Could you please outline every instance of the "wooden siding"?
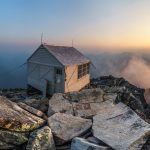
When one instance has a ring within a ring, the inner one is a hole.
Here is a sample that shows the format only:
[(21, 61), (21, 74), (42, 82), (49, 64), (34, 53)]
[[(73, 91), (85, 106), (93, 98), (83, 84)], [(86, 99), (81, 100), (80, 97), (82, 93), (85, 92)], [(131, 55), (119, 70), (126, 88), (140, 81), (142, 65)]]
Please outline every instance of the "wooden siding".
[(33, 62), (37, 63), (46, 64), (50, 65), (50, 64), (54, 66), (61, 66), (59, 67), (63, 66), (53, 55), (49, 53), (47, 49), (43, 48), (39, 48), (28, 60), (29, 62)]
[(62, 68), (63, 71), (64, 69), (64, 67), (59, 61), (44, 48), (40, 48), (28, 59), (27, 66), (27, 83), (37, 89), (41, 91), (44, 91), (44, 89), (47, 83), (48, 88), (47, 91), (50, 94), (52, 94), (56, 92), (64, 92), (64, 70), (62, 76), (60, 78), (61, 82), (58, 84), (56, 81), (55, 69), (58, 68)]
[(55, 67), (51, 66), (41, 65), (34, 63), (28, 62), (27, 73), (28, 74), (27, 79), (28, 84), (41, 91), (43, 91), (45, 85), (45, 81), (47, 82), (48, 86), (47, 92), (50, 94), (52, 94), (56, 92), (64, 92), (64, 72), (60, 77), (60, 81), (61, 81), (58, 85), (56, 82), (55, 77), (56, 79), (55, 71)]
[(79, 79), (78, 78), (78, 66), (76, 65), (72, 65), (67, 67), (66, 66), (65, 72), (66, 76), (65, 85), (65, 92), (78, 91), (80, 90), (88, 84), (89, 84), (90, 80), (90, 75), (88, 74)]

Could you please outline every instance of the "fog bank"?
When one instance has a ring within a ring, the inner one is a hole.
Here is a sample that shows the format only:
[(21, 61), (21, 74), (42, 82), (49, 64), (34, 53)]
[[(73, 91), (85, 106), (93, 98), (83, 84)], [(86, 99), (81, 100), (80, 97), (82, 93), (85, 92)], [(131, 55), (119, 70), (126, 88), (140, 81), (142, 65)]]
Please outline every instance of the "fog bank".
[[(97, 53), (89, 54), (85, 53), (86, 56), (92, 61), (91, 70), (91, 77), (96, 77), (106, 75), (112, 75), (118, 77), (123, 77), (129, 81), (130, 82), (140, 87), (145, 88), (150, 88), (150, 82), (149, 78), (150, 74), (150, 54), (135, 53), (131, 53), (125, 52), (127, 53)], [(26, 60), (32, 53), (36, 47), (24, 47), (20, 46), (14, 47), (2, 47), (0, 45), (0, 88), (26, 88), (26, 65), (23, 66), (19, 68), (20, 65), (26, 62)]]

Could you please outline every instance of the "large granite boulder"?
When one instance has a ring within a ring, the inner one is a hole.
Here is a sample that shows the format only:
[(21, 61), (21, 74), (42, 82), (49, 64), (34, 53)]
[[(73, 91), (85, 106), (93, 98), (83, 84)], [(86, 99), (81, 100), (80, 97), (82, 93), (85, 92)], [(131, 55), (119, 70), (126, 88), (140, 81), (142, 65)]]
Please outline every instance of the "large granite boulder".
[(8, 100), (7, 98), (0, 96), (0, 127), (4, 129), (9, 129), (7, 130), (22, 132), (27, 131), (31, 131), (43, 125), (45, 122), (44, 120), (32, 114), (21, 108), (15, 103)]
[(88, 142), (87, 140), (82, 138), (77, 137), (73, 139), (71, 145), (71, 150), (110, 150), (112, 149), (106, 146), (103, 146)]
[(57, 93), (52, 96), (52, 97), (49, 101), (48, 117), (49, 116), (50, 116), (57, 112), (69, 114), (73, 114), (73, 108), (71, 103), (66, 99), (65, 99), (64, 95), (66, 95), (61, 93)]
[(133, 149), (140, 150), (143, 145), (147, 140), (150, 133), (150, 124), (149, 124), (143, 120), (132, 110), (127, 106), (121, 102), (115, 105), (109, 102), (110, 101), (106, 101), (102, 103), (101, 104), (101, 108), (98, 115), (96, 115), (93, 119), (93, 124), (92, 128), (93, 130), (93, 135), (105, 143), (109, 145), (113, 148), (117, 150), (122, 150)]
[(92, 125), (92, 121), (88, 119), (84, 119), (79, 117), (77, 117), (67, 114), (59, 113), (55, 113), (55, 114), (48, 118), (48, 123), (51, 129), (55, 139), (56, 145), (60, 145), (65, 143), (69, 141), (74, 138), (74, 137), (79, 136), (83, 134), (88, 131), (91, 127)]
[(70, 114), (81, 117), (86, 118), (91, 118), (98, 113), (98, 112), (101, 107), (101, 102), (108, 100), (115, 101), (117, 94), (109, 93), (105, 93), (100, 89), (88, 89), (78, 92), (73, 92), (64, 94), (58, 93), (54, 94), (52, 98), (50, 99), (49, 104), (48, 116), (50, 116), (57, 112), (68, 114)]
[(26, 150), (55, 150), (55, 146), (52, 133), (50, 128), (47, 126), (46, 126), (42, 128), (34, 131), (30, 134), (30, 137), (27, 145)]

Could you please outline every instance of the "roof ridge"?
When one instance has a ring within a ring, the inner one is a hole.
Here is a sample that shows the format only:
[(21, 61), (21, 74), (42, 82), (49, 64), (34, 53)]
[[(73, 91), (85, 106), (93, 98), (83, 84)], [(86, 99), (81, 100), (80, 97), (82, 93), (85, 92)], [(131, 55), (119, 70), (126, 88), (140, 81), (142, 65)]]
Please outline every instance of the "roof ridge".
[(43, 45), (46, 46), (59, 47), (60, 47), (73, 48), (75, 47), (69, 46), (57, 45), (52, 45), (44, 43)]
[(46, 45), (43, 45), (56, 59), (64, 65), (66, 66), (68, 65), (79, 64), (89, 62), (91, 61), (87, 58), (79, 51), (75, 48), (74, 47), (60, 46), (56, 46), (50, 45), (44, 44)]

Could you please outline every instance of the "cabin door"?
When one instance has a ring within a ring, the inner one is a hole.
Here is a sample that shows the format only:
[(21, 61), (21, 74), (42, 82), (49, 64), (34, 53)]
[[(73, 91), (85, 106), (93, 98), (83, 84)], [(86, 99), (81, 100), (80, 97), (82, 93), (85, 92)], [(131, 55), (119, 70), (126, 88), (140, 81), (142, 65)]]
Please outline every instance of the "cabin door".
[(63, 89), (62, 84), (62, 68), (55, 68), (55, 92), (57, 93), (61, 93), (63, 91), (62, 87)]
[(42, 91), (44, 96), (48, 94), (49, 94), (49, 95), (54, 93), (54, 89), (53, 85), (54, 79), (54, 71), (52, 67), (46, 66), (45, 67), (44, 65), (40, 67), (40, 79)]

